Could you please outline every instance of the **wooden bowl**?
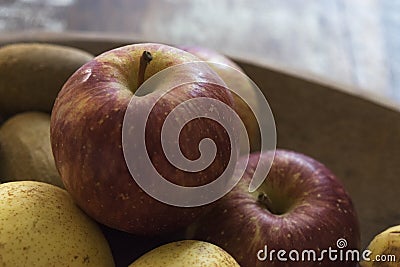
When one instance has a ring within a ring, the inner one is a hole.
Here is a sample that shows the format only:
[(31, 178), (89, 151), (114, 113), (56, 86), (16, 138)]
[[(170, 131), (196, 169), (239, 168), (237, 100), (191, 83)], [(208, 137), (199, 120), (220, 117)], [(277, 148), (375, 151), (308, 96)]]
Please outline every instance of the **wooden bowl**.
[[(290, 149), (312, 156), (325, 164), (342, 180), (353, 199), (358, 213), (362, 232), (362, 244), (364, 248), (375, 235), (389, 226), (400, 224), (400, 210), (396, 200), (400, 190), (400, 104), (391, 102), (390, 100), (368, 94), (360, 94), (361, 90), (330, 83), (318, 78), (277, 68), (276, 66), (266, 66), (259, 62), (246, 62), (238, 58), (234, 58), (263, 91), (270, 105), (276, 120), (278, 147)], [(126, 44), (145, 41), (135, 38), (125, 38), (92, 34), (72, 33), (62, 34), (33, 33), (21, 35), (8, 35), (0, 38), (0, 44), (20, 42), (45, 42), (66, 45), (83, 49), (95, 54)]]

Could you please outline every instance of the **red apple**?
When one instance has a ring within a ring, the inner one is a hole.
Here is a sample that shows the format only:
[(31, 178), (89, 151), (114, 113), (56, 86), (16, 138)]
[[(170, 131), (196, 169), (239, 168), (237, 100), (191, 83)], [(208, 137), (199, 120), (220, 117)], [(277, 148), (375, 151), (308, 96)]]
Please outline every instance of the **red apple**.
[[(335, 266), (356, 266), (350, 255), (345, 262), (346, 249), (358, 249), (360, 244), (360, 236), (358, 219), (350, 197), (340, 181), (324, 165), (305, 155), (285, 150), (277, 150), (271, 169), (264, 183), (253, 193), (248, 192), (248, 186), (258, 162), (262, 163), (274, 156), (272, 152), (255, 153), (250, 155), (248, 167), (241, 180), (231, 192), (218, 201), (212, 211), (188, 228), (186, 237), (190, 239), (199, 239), (213, 243), (223, 248), (235, 258), (242, 267), (273, 266), (322, 266), (326, 267)], [(344, 261), (339, 261), (341, 247)], [(299, 260), (295, 261), (297, 256), (295, 250), (299, 253)], [(333, 261), (335, 254), (336, 249), (337, 260)]]
[[(146, 177), (148, 169), (145, 159), (148, 157), (152, 166), (166, 180), (175, 184), (188, 187), (207, 184), (215, 180), (226, 168), (230, 160), (233, 144), (229, 138), (227, 129), (217, 122), (206, 118), (194, 119), (186, 124), (179, 135), (179, 148), (187, 159), (194, 160), (200, 157), (201, 149), (197, 147), (204, 138), (212, 139), (218, 151), (209, 167), (197, 172), (183, 170), (170, 163), (163, 151), (163, 145), (160, 138), (164, 120), (180, 104), (193, 99), (214, 99), (232, 108), (233, 102), (230, 91), (219, 84), (220, 78), (213, 72), (206, 69), (197, 70), (195, 64), (186, 70), (181, 68), (180, 72), (187, 73), (192, 82), (180, 81), (170, 81), (177, 78), (164, 77), (156, 80), (150, 90), (133, 97), (135, 91), (145, 82), (158, 73), (170, 67), (198, 61), (194, 55), (169, 46), (158, 44), (136, 44), (126, 46), (103, 53), (83, 66), (65, 83), (56, 100), (51, 117), (51, 143), (57, 167), (65, 186), (80, 207), (96, 220), (110, 227), (138, 235), (154, 235), (166, 233), (188, 225), (204, 211), (203, 207), (192, 208), (169, 205), (159, 201), (146, 193), (137, 183), (136, 174), (132, 175), (126, 163), (137, 163), (139, 176), (140, 168), (146, 169), (141, 174), (142, 179), (153, 181), (154, 177), (150, 174)], [(123, 156), (133, 151), (122, 142), (123, 126), (128, 136), (140, 132), (145, 132), (144, 140), (136, 140), (145, 143), (146, 152), (130, 155), (129, 159)], [(200, 114), (207, 114), (209, 107), (199, 105), (176, 112), (174, 121), (178, 122), (184, 119), (195, 110)], [(143, 118), (146, 109), (151, 111), (142, 130), (131, 121), (124, 123), (124, 118), (128, 113)], [(154, 193), (163, 193), (164, 187), (153, 184)], [(175, 87), (166, 93), (163, 87), (173, 83)], [(171, 197), (181, 198), (179, 194)]]
[[(233, 61), (224, 55), (214, 50), (199, 46), (192, 46), (189, 45), (185, 46), (178, 46), (182, 49), (193, 54), (202, 60), (208, 62), (211, 68), (226, 82), (228, 86), (240, 92), (241, 97), (237, 94), (233, 94), (235, 105), (235, 109), (246, 127), (251, 151), (260, 151), (261, 141), (259, 126), (256, 118), (253, 112), (259, 112), (260, 104), (253, 85), (244, 73), (243, 69)], [(249, 102), (253, 108), (247, 105), (245, 101)], [(238, 71), (244, 74), (242, 75), (238, 75)]]

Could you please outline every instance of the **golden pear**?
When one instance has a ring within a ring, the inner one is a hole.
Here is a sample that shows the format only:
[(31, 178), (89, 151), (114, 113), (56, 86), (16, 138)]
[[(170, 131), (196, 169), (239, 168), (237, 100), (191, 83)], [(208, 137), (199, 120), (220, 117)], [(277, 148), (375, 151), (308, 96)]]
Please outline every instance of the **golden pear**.
[(208, 266), (221, 267), (239, 267), (239, 265), (232, 256), (227, 253), (226, 251), (219, 247), (210, 243), (196, 240), (185, 240), (165, 244), (147, 253), (132, 263), (129, 267), (204, 267)]
[(39, 266), (74, 266), (113, 267), (114, 263), (109, 246), (98, 225), (77, 207), (68, 193), (64, 189), (45, 183), (33, 181), (18, 181), (0, 184), (0, 266), (28, 266), (32, 267)]

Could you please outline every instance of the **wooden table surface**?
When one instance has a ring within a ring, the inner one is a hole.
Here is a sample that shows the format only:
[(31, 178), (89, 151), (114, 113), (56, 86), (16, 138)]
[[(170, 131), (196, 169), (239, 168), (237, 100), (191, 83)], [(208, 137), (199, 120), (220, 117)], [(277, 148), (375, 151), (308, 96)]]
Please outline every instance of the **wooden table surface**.
[(379, 0), (311, 0), (307, 1), (295, 0), (212, 0), (186, 1), (180, 0), (0, 0), (0, 37), (12, 33), (30, 33), (38, 31), (64, 32), (69, 31), (115, 33), (126, 37), (137, 36), (144, 40), (174, 44), (195, 44), (209, 47), (231, 56), (237, 56), (319, 76), (332, 81), (357, 87), (362, 90), (400, 101), (400, 1)]

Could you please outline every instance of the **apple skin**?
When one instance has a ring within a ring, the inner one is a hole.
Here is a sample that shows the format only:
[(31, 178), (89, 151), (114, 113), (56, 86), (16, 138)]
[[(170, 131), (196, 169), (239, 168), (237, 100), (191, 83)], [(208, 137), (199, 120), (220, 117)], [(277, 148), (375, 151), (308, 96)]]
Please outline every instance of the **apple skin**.
[[(192, 54), (205, 61), (220, 64), (210, 64), (210, 67), (225, 81), (229, 81), (229, 85), (234, 87), (240, 91), (246, 101), (249, 101), (255, 109), (254, 112), (260, 111), (257, 98), (250, 80), (241, 75), (238, 75), (237, 72), (232, 70), (232, 68), (244, 74), (244, 70), (232, 60), (216, 51), (211, 49), (199, 46), (194, 46), (186, 45), (177, 47)], [(261, 141), (260, 132), (257, 120), (249, 106), (237, 95), (233, 93), (233, 97), (235, 104), (235, 110), (245, 125), (248, 135), (248, 140), (250, 144), (250, 151), (260, 151)]]
[[(84, 65), (70, 77), (61, 90), (55, 102), (51, 118), (51, 142), (57, 168), (68, 191), (83, 210), (97, 221), (112, 228), (138, 235), (151, 236), (172, 232), (189, 224), (206, 210), (208, 206), (193, 208), (184, 208), (167, 205), (149, 196), (139, 187), (131, 176), (124, 158), (122, 146), (122, 125), (126, 109), (138, 85), (139, 60), (144, 51), (150, 52), (153, 58), (145, 72), (145, 80), (163, 69), (174, 65), (200, 60), (194, 55), (173, 47), (160, 44), (145, 43), (126, 46), (103, 53)], [(160, 133), (163, 121), (169, 112), (177, 105), (183, 101), (197, 97), (209, 97), (219, 100), (232, 107), (234, 102), (228, 89), (213, 84), (197, 83), (189, 85), (178, 86), (159, 101), (150, 114), (146, 126), (146, 145), (154, 166), (168, 181), (185, 186), (197, 186), (212, 182), (224, 170), (229, 161), (231, 144), (225, 130), (216, 122), (205, 119), (198, 119), (187, 123), (180, 135), (180, 147), (187, 158), (194, 159), (199, 156), (199, 151), (195, 147), (203, 138), (210, 137), (216, 144), (218, 152), (212, 164), (204, 170), (196, 173), (188, 173), (178, 170), (169, 163), (162, 151)], [(153, 99), (158, 97), (158, 91), (137, 98), (134, 108), (139, 112), (147, 105), (151, 104)], [(217, 77), (206, 77), (212, 79)]]
[[(234, 257), (242, 267), (270, 266), (274, 267), (283, 266), (355, 266), (356, 262), (336, 262), (332, 261), (314, 262), (307, 261), (301, 262), (285, 261), (278, 261), (275, 254), (275, 261), (259, 261), (256, 254), (267, 245), (268, 251), (284, 249), (288, 252), (293, 249), (300, 251), (307, 249), (320, 249), (336, 248), (336, 243), (339, 238), (345, 238), (348, 243), (346, 249), (358, 249), (360, 245), (360, 235), (358, 219), (350, 197), (341, 183), (324, 165), (309, 157), (292, 151), (284, 150), (277, 150), (271, 169), (266, 179), (259, 189), (252, 193), (248, 192), (248, 185), (259, 159), (261, 164), (265, 159), (272, 156), (272, 152), (254, 153), (250, 155), (248, 166), (245, 173), (240, 181), (232, 191), (218, 201), (212, 211), (206, 214), (187, 229), (186, 238), (191, 239), (195, 238), (213, 243), (224, 249)], [(270, 207), (274, 212), (269, 211), (258, 199), (259, 193), (266, 193), (271, 201)]]

